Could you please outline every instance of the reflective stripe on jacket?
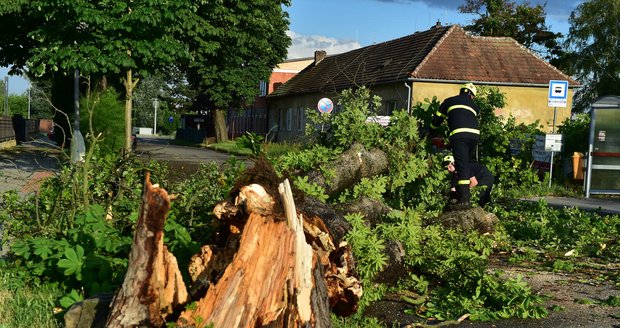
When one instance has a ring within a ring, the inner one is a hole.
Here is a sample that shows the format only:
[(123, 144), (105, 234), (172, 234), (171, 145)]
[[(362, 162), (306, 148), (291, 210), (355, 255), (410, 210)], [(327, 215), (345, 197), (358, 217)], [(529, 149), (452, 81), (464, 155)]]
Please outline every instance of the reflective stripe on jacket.
[(478, 116), (480, 112), (479, 108), (474, 103), (470, 96), (466, 94), (459, 94), (459, 95), (448, 98), (444, 100), (435, 114), (431, 123), (431, 128), (435, 129), (439, 127), (444, 120), (447, 119), (449, 131), (449, 136), (454, 136), (458, 137), (461, 133), (465, 136), (473, 136), (478, 138), (479, 130)]

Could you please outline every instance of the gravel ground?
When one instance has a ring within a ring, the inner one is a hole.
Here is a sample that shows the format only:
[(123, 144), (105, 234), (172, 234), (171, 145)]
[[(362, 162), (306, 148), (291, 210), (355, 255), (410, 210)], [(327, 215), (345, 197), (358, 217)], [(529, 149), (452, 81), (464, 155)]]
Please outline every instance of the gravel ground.
[(0, 150), (0, 194), (10, 190), (17, 190), (20, 194), (24, 195), (31, 192), (36, 191), (41, 179), (58, 172), (59, 168), (59, 157), (60, 151), (53, 145), (49, 139), (45, 138), (36, 141), (25, 143), (10, 149)]
[[(549, 310), (549, 315), (543, 319), (508, 319), (489, 322), (474, 322), (466, 320), (460, 323), (459, 327), (486, 328), (593, 328), (620, 328), (620, 307), (614, 307), (595, 303), (604, 301), (611, 296), (620, 297), (620, 291), (613, 282), (601, 280), (600, 277), (619, 272), (620, 264), (615, 264), (604, 266), (596, 266), (590, 269), (567, 273), (552, 272), (531, 268), (515, 266), (499, 260), (493, 260), (490, 265), (490, 269), (502, 270), (506, 275), (514, 277), (521, 275), (534, 291), (548, 297), (543, 306)], [(378, 318), (389, 327), (416, 327), (416, 323), (423, 322), (418, 316), (409, 312), (413, 307), (395, 297), (393, 299), (379, 302), (369, 307), (367, 314)]]

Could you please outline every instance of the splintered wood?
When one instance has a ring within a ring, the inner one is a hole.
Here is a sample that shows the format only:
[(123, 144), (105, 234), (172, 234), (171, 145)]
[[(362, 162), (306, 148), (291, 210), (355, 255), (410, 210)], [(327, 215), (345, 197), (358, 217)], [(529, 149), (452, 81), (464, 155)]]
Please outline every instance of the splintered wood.
[[(238, 250), (233, 259), (217, 282), (209, 287), (205, 296), (196, 302), (194, 309), (184, 311), (177, 323), (181, 326), (194, 325), (198, 322), (212, 323), (216, 327), (304, 326), (323, 327), (330, 326), (329, 317), (316, 315), (330, 312), (326, 294), (315, 292), (317, 283), (324, 286), (325, 280), (314, 280), (314, 271), (320, 268), (311, 248), (305, 241), (301, 219), (297, 215), (287, 182), (282, 186), (282, 195), (286, 209), (286, 220), (273, 216), (273, 201), (260, 185), (252, 185), (242, 188), (234, 203), (238, 206), (243, 206), (243, 212), (248, 213), (248, 218), (243, 228)], [(217, 207), (221, 217), (227, 217), (225, 208), (231, 208), (227, 203)], [(237, 208), (229, 214), (237, 216)]]
[(144, 187), (140, 212), (135, 231), (133, 244), (129, 257), (128, 269), (122, 286), (114, 298), (106, 325), (108, 327), (164, 326), (167, 317), (173, 313), (174, 308), (187, 302), (188, 294), (175, 258), (163, 244), (163, 230), (167, 214), (170, 208), (170, 198), (165, 190), (150, 183), (150, 175), (147, 171)]
[[(223, 228), (223, 244), (202, 246), (200, 253), (192, 257), (189, 268), (192, 283), (189, 297), (174, 257), (163, 244), (163, 230), (171, 199), (165, 190), (151, 184), (147, 173), (139, 216), (125, 279), (112, 304), (106, 327), (162, 327), (174, 320), (177, 327), (197, 327), (211, 324), (215, 327), (331, 327), (330, 312), (348, 316), (356, 311), (363, 290), (354, 269), (352, 251), (344, 241), (336, 247), (328, 226), (344, 226), (330, 221), (328, 225), (319, 217), (314, 214), (308, 218), (296, 207), (288, 180), (280, 184), (278, 190), (283, 209), (274, 207), (276, 203), (260, 184), (251, 184), (241, 188), (236, 199), (219, 203), (214, 211)], [(344, 231), (339, 231), (339, 241)]]

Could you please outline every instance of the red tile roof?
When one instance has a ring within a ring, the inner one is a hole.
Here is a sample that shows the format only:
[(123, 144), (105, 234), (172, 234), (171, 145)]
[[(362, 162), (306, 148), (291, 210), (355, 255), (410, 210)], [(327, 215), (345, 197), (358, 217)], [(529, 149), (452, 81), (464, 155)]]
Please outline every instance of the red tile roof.
[(578, 86), (577, 82), (537, 56), (511, 38), (497, 37), (482, 37), (469, 35), (458, 25), (436, 27), (396, 39), (327, 57), (318, 63), (310, 65), (270, 95), (272, 97), (304, 93), (334, 93), (347, 88), (364, 85), (369, 86), (413, 79), (447, 81), (470, 81), (485, 84), (498, 83), (520, 85), (548, 85), (549, 80), (567, 80), (571, 86)]
[(416, 78), (445, 80), (443, 79), (491, 83), (524, 84), (533, 84), (548, 85), (549, 80), (567, 80), (571, 86), (579, 85), (577, 82), (537, 56), (512, 38), (506, 37), (485, 37), (468, 35), (460, 26), (454, 25), (436, 45), (423, 62), (411, 73), (411, 77)]

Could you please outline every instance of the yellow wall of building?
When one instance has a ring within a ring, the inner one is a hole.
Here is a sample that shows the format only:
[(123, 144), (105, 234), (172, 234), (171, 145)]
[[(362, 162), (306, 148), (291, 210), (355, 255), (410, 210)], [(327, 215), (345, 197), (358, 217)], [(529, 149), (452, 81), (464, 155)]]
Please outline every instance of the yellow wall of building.
[[(506, 106), (502, 109), (496, 109), (496, 115), (507, 118), (511, 115), (516, 118), (517, 123), (530, 124), (538, 120), (542, 131), (546, 133), (552, 132), (553, 126), (554, 107), (548, 107), (548, 87), (531, 87), (495, 86), (506, 95)], [(324, 97), (331, 98), (335, 106), (338, 101), (338, 94), (327, 94), (314, 93), (271, 99), (269, 105), (270, 110), (268, 128), (278, 126), (278, 140), (293, 140), (303, 138), (303, 129), (299, 129), (299, 125), (305, 126), (306, 120), (304, 112), (306, 108), (316, 109), (317, 102)], [(418, 101), (423, 103), (425, 98), (437, 97), (440, 102), (447, 98), (458, 94), (461, 84), (422, 82), (414, 82), (412, 86), (412, 99), (411, 103), (412, 109)], [(377, 85), (372, 87), (372, 94), (380, 96), (384, 102), (389, 101), (396, 101), (396, 109), (406, 108), (407, 102), (408, 90), (403, 83), (394, 83), (395, 84)], [(570, 110), (572, 103), (573, 90), (569, 89), (567, 108), (556, 108), (556, 118), (555, 129), (557, 133), (557, 127), (567, 118), (571, 116)], [(292, 111), (290, 130), (283, 127), (285, 121), (284, 116), (290, 107)]]
[[(554, 107), (548, 107), (548, 87), (499, 86), (492, 86), (499, 88), (500, 92), (504, 93), (506, 97), (506, 107), (496, 110), (496, 115), (507, 118), (511, 115), (516, 118), (517, 123), (521, 123), (530, 124), (538, 120), (544, 132), (552, 132), (554, 115)], [(440, 102), (446, 98), (458, 94), (461, 84), (436, 83), (424, 82), (413, 82), (413, 96), (412, 105), (420, 102), (424, 103), (424, 98), (431, 98), (436, 95)], [(568, 95), (567, 108), (557, 107), (555, 111), (556, 113), (555, 125), (556, 129), (563, 121), (571, 116), (572, 98), (574, 93), (573, 89), (569, 89)]]
[(279, 64), (276, 66), (276, 70), (287, 70), (296, 71), (298, 72), (302, 70), (315, 61), (314, 60), (313, 58), (311, 59), (306, 59), (294, 60), (283, 62)]

